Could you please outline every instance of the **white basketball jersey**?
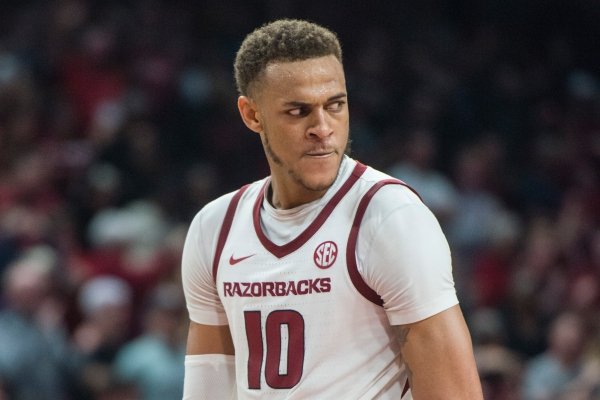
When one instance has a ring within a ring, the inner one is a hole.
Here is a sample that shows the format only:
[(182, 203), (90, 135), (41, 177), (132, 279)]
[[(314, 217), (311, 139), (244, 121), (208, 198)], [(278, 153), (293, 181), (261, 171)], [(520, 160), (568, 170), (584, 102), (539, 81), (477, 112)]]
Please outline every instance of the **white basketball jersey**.
[(260, 210), (268, 180), (257, 182), (240, 189), (233, 198), (226, 213), (218, 240), (213, 267), (213, 274), (218, 294), (226, 313), (236, 351), (236, 374), (239, 399), (412, 399), (398, 343), (392, 334), (389, 322), (378, 295), (366, 285), (358, 271), (355, 250), (362, 217), (371, 198), (382, 186), (401, 183), (357, 162), (350, 176), (307, 229), (289, 243), (277, 245), (269, 240), (261, 227)]

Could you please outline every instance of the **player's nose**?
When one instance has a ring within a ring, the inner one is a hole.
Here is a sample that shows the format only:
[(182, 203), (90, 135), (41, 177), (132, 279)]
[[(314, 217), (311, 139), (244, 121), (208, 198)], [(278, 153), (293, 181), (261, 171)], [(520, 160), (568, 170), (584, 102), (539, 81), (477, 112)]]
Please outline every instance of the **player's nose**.
[(330, 121), (330, 117), (327, 112), (323, 109), (318, 109), (312, 112), (311, 118), (310, 125), (307, 131), (309, 137), (322, 139), (330, 135), (333, 131), (332, 125)]

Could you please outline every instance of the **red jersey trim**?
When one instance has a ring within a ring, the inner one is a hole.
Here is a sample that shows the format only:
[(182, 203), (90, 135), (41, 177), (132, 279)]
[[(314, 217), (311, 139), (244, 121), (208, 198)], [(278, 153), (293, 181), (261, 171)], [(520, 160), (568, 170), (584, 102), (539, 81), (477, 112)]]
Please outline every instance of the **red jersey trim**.
[(383, 301), (379, 295), (365, 282), (358, 269), (356, 257), (356, 247), (360, 226), (368, 205), (377, 191), (386, 185), (393, 184), (399, 184), (405, 186), (415, 193), (420, 198), (417, 192), (413, 190), (410, 186), (399, 180), (393, 179), (387, 179), (378, 182), (370, 188), (368, 192), (362, 198), (357, 209), (353, 223), (350, 232), (346, 252), (346, 259), (349, 275), (352, 282), (356, 289), (368, 300), (379, 306), (383, 306)]
[(225, 243), (232, 225), (233, 220), (237, 207), (242, 195), (248, 188), (251, 184), (247, 184), (239, 189), (232, 198), (228, 206), (219, 234), (215, 255), (213, 259), (212, 271), (213, 279), (216, 282), (217, 273), (220, 260)]
[(402, 392), (401, 397), (402, 399), (406, 393), (407, 393), (410, 388), (409, 380), (407, 379)]
[(259, 192), (254, 205), (253, 216), (254, 227), (258, 238), (264, 247), (271, 253), (277, 257), (280, 258), (292, 253), (306, 243), (317, 231), (324, 223), (338, 204), (365, 171), (367, 167), (358, 161), (350, 176), (323, 209), (315, 219), (301, 234), (291, 241), (283, 245), (278, 245), (274, 243), (264, 234), (260, 221), (260, 210), (264, 196), (264, 192), (267, 186), (266, 184)]

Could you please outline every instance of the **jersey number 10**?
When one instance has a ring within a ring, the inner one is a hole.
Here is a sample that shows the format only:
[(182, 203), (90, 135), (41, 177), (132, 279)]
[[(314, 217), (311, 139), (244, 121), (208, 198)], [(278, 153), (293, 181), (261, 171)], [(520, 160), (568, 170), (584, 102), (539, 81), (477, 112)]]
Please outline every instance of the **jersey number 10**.
[[(265, 359), (264, 368), (265, 380), (269, 387), (277, 389), (288, 389), (293, 387), (300, 381), (303, 371), (305, 347), (304, 326), (304, 320), (301, 314), (293, 310), (278, 310), (270, 312), (266, 317), (265, 326), (265, 338), (263, 342), (262, 319), (261, 311), (244, 311), (244, 319), (249, 351), (248, 364), (248, 389), (261, 389), (261, 375), (263, 359)], [(266, 359), (264, 356), (266, 347)]]

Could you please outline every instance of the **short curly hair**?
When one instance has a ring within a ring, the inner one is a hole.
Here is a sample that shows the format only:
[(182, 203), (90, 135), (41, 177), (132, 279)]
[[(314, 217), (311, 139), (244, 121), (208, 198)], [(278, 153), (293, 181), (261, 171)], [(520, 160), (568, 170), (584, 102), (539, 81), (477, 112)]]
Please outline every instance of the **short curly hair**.
[(255, 30), (244, 39), (236, 55), (234, 66), (235, 79), (237, 88), (240, 95), (249, 95), (253, 85), (260, 77), (269, 63), (278, 61), (291, 62), (331, 55), (333, 55), (342, 63), (342, 52), (340, 43), (335, 33), (317, 24), (303, 20), (283, 19), (268, 23)]

